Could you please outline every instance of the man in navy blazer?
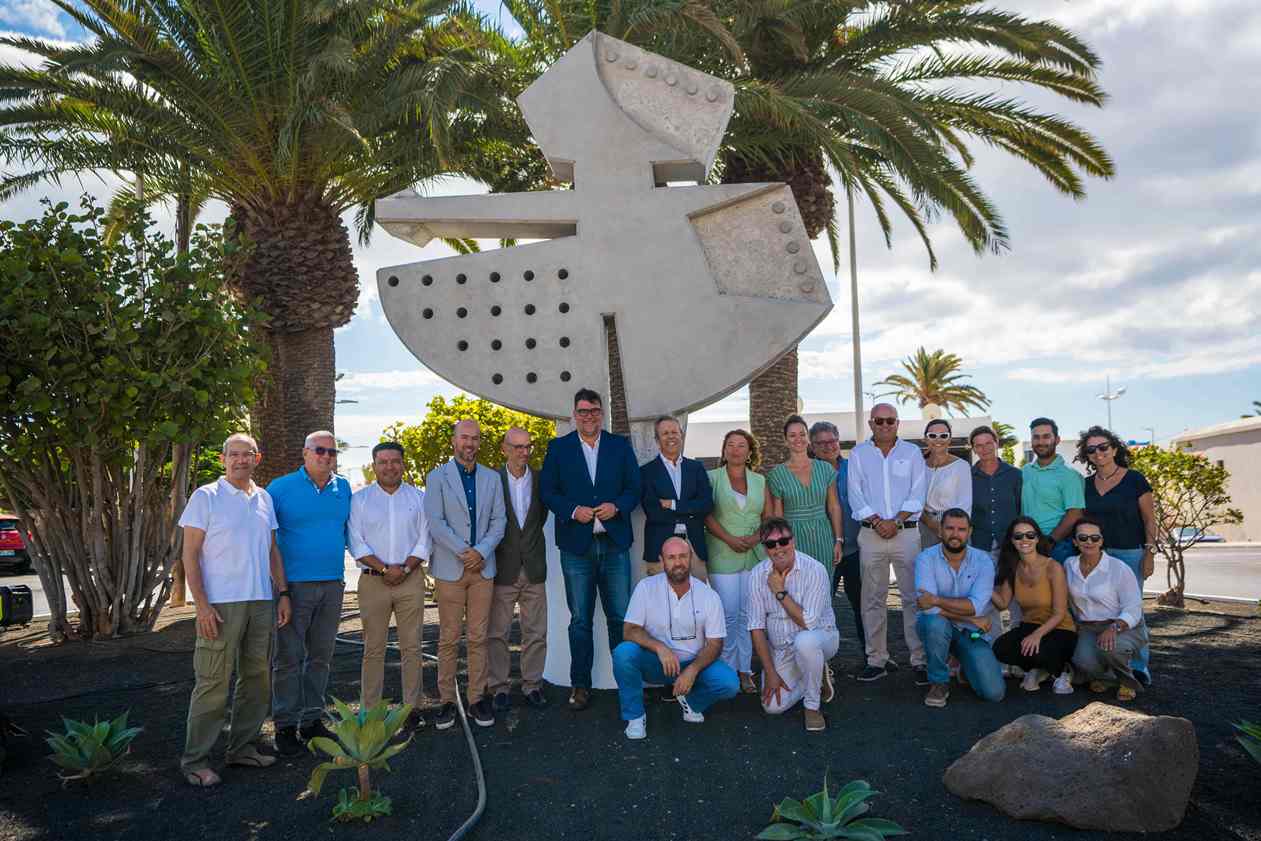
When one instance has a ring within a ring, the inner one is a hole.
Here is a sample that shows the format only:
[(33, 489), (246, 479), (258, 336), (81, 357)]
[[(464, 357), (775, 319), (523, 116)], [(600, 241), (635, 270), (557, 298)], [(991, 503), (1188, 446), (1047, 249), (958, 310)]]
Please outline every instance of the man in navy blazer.
[(550, 442), (540, 475), (540, 495), (545, 506), (555, 515), (554, 527), (571, 619), (568, 630), (571, 661), (570, 709), (581, 710), (589, 706), (594, 654), (593, 617), (597, 589), (607, 621), (610, 651), (622, 642), (623, 623), (631, 592), (629, 549), (633, 539), (629, 518), (640, 498), (640, 474), (634, 451), (628, 439), (602, 430), (603, 401), (597, 392), (584, 388), (575, 393), (573, 418), (576, 430)]
[(666, 540), (675, 535), (685, 537), (693, 548), (692, 575), (702, 581), (707, 581), (707, 552), (704, 531), (704, 520), (714, 507), (712, 491), (706, 470), (698, 460), (682, 457), (683, 437), (681, 426), (675, 418), (664, 414), (656, 420), (653, 431), (661, 455), (640, 466), (641, 502), (646, 517), (643, 542), (648, 576), (660, 572), (661, 549)]

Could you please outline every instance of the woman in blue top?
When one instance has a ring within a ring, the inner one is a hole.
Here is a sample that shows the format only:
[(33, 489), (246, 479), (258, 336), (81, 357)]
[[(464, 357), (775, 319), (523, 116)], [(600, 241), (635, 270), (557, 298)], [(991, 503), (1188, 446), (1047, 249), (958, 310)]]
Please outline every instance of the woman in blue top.
[[(1086, 465), (1088, 475), (1085, 485), (1085, 512), (1099, 520), (1107, 553), (1125, 563), (1134, 573), (1140, 585), (1153, 573), (1157, 534), (1152, 487), (1141, 473), (1130, 468), (1130, 454), (1125, 444), (1112, 432), (1100, 426), (1093, 426), (1079, 436), (1077, 461)], [(1150, 684), (1149, 649), (1145, 644), (1130, 663), (1135, 675), (1144, 685)]]

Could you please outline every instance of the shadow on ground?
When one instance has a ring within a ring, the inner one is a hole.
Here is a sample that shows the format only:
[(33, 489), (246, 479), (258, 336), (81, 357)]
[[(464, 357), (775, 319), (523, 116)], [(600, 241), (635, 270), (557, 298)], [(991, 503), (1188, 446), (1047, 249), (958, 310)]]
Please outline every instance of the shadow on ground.
[[(649, 740), (631, 744), (624, 739), (613, 692), (598, 692), (591, 710), (575, 715), (563, 709), (564, 689), (550, 688), (551, 707), (542, 713), (516, 706), (491, 729), (476, 729), (489, 787), (489, 806), (471, 838), (501, 841), (520, 839), (750, 839), (765, 826), (774, 801), (816, 791), (826, 771), (834, 782), (863, 777), (881, 792), (873, 813), (899, 821), (916, 837), (967, 839), (1088, 839), (1103, 836), (1055, 825), (1012, 821), (983, 804), (962, 802), (946, 792), (940, 780), (946, 767), (981, 737), (1024, 713), (1062, 716), (1098, 698), (1080, 688), (1073, 696), (1025, 693), (1011, 680), (1008, 698), (1000, 704), (983, 704), (965, 688), (955, 688), (945, 711), (925, 708), (908, 668), (870, 685), (840, 677), (826, 734), (805, 734), (799, 711), (768, 720), (750, 695), (716, 708), (701, 727), (682, 723), (676, 704), (649, 706)], [(333, 777), (318, 801), (302, 794), (315, 758), (303, 756), (266, 770), (226, 769), (222, 787), (202, 791), (186, 786), (176, 768), (191, 685), (192, 611), (182, 611), (154, 634), (114, 642), (32, 648), (33, 635), (8, 634), (0, 651), (4, 712), (32, 733), (14, 746), (0, 782), (0, 839), (7, 841), (218, 839), (397, 838), (443, 841), (474, 808), (477, 791), (462, 731), (425, 729), (376, 781), (394, 801), (395, 814), (367, 828), (332, 825), (327, 818), (338, 786), (352, 781)], [(1133, 705), (1144, 712), (1186, 716), (1196, 725), (1202, 760), (1187, 817), (1173, 839), (1261, 839), (1260, 770), (1235, 743), (1230, 722), (1261, 717), (1261, 618), (1157, 609), (1151, 613), (1155, 686)], [(87, 784), (61, 787), (42, 741), (43, 730), (59, 727), (59, 717), (113, 716), (126, 708), (145, 729), (119, 771)], [(346, 700), (358, 696), (359, 649), (339, 645), (330, 691)], [(847, 672), (858, 662), (848, 604), (837, 603), (843, 638), (836, 669)], [(437, 617), (430, 614), (424, 648), (433, 652)], [(387, 665), (387, 693), (398, 688), (397, 661)], [(436, 668), (425, 669), (426, 692), (435, 696)], [(894, 629), (894, 655), (905, 665), (907, 652)]]

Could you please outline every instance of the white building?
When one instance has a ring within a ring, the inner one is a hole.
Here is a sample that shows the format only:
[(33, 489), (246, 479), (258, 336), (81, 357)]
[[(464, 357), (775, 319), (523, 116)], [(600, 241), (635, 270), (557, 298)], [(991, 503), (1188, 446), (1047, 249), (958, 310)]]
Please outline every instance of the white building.
[(1230, 475), (1228, 490), (1232, 499), (1232, 506), (1240, 509), (1245, 517), (1241, 524), (1216, 526), (1211, 530), (1232, 541), (1249, 541), (1261, 539), (1261, 417), (1248, 417), (1192, 431), (1183, 432), (1172, 439), (1171, 445), (1179, 449), (1203, 455), (1211, 461), (1226, 468)]

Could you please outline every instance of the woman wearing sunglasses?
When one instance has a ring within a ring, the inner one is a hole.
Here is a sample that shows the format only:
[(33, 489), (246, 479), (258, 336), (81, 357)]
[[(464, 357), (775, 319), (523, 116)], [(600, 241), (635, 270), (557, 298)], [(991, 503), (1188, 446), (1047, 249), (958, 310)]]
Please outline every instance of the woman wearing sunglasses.
[(1020, 516), (1008, 528), (1000, 552), (992, 602), (1000, 611), (1014, 603), (1019, 606), (1022, 618), (1018, 626), (1005, 633), (994, 642), (993, 651), (999, 662), (1021, 667), (1025, 672), (1021, 688), (1032, 693), (1049, 677), (1055, 676), (1053, 689), (1056, 694), (1071, 694), (1073, 690), (1069, 665), (1077, 643), (1076, 625), (1069, 611), (1067, 578), (1063, 568), (1050, 558), (1050, 543), (1032, 518)]
[(940, 514), (955, 507), (967, 512), (972, 512), (972, 485), (971, 466), (968, 462), (953, 455), (949, 451), (952, 432), (950, 424), (945, 419), (933, 419), (925, 428), (924, 438), (927, 448), (925, 463), (927, 470), (927, 489), (924, 509), (919, 520), (919, 527), (922, 549), (927, 549), (941, 542), (940, 527)]
[(1070, 605), (1078, 627), (1078, 640), (1073, 656), (1073, 666), (1078, 675), (1090, 681), (1090, 691), (1104, 693), (1112, 684), (1118, 684), (1117, 701), (1129, 701), (1135, 697), (1141, 686), (1131, 667), (1132, 658), (1148, 644), (1148, 631), (1143, 618), (1141, 596), (1138, 581), (1128, 566), (1105, 551), (1101, 520), (1086, 512), (1074, 525), (1074, 542), (1079, 554), (1065, 561)]
[[(1124, 443), (1110, 431), (1099, 426), (1093, 426), (1080, 435), (1076, 461), (1085, 463), (1088, 475), (1085, 485), (1085, 511), (1101, 522), (1103, 541), (1109, 554), (1126, 564), (1135, 575), (1140, 585), (1152, 574), (1154, 567), (1154, 553), (1157, 537), (1152, 487), (1141, 473), (1130, 468), (1130, 453)], [(1138, 652), (1132, 665), (1136, 676), (1144, 685), (1150, 685), (1149, 650), (1146, 645)]]

